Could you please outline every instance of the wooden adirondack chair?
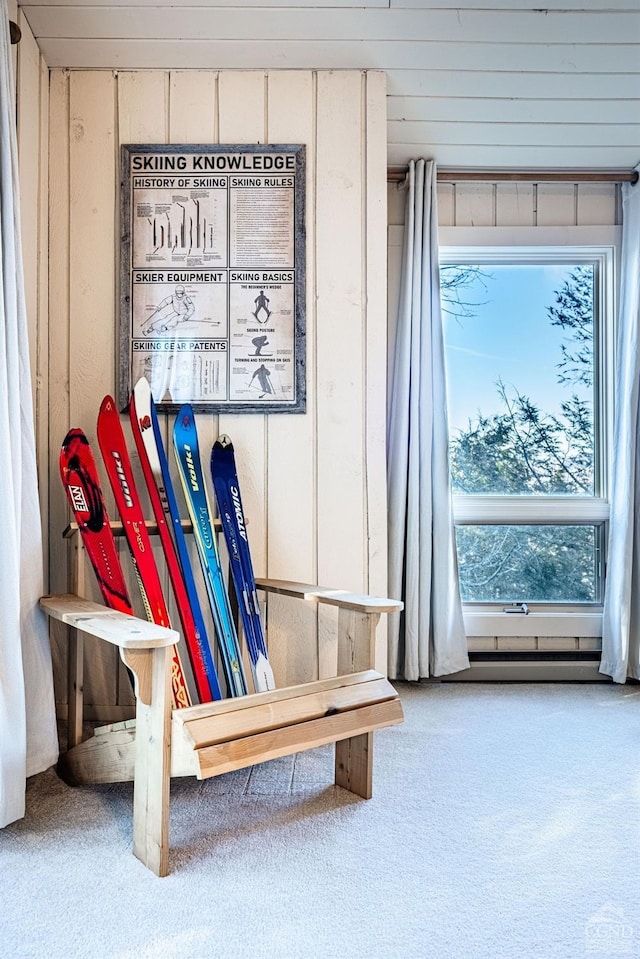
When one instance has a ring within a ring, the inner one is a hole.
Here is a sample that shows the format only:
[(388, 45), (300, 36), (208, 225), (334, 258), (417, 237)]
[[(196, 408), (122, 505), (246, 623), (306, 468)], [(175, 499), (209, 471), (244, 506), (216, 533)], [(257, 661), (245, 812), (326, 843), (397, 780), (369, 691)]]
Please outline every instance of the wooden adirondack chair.
[[(72, 595), (42, 597), (41, 605), (48, 615), (71, 626), (69, 657), (69, 747), (59, 764), (62, 777), (78, 785), (134, 780), (133, 853), (158, 876), (167, 875), (169, 862), (169, 794), (171, 777), (191, 775), (203, 779), (332, 742), (336, 744), (335, 783), (366, 799), (372, 796), (373, 730), (404, 721), (399, 695), (385, 677), (373, 669), (376, 628), (382, 614), (401, 610), (401, 602), (291, 582), (262, 579), (258, 581), (259, 590), (298, 598), (301, 602), (329, 604), (338, 607), (338, 676), (328, 679), (182, 709), (171, 709), (171, 649), (181, 639), (178, 633)], [(135, 678), (135, 719), (99, 727), (91, 738), (82, 742), (83, 632), (117, 646), (121, 657)], [(82, 562), (82, 549), (77, 549), (78, 563)]]

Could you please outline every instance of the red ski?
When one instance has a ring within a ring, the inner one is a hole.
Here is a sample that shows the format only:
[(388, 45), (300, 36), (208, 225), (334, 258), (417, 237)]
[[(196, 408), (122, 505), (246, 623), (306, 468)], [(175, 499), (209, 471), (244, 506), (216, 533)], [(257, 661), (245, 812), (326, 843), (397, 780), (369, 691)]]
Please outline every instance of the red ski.
[(94, 570), (102, 596), (109, 607), (131, 615), (133, 611), (105, 504), (95, 461), (88, 441), (82, 430), (75, 428), (68, 432), (63, 442), (59, 459), (61, 478), (80, 532), (85, 549)]
[[(132, 558), (146, 614), (150, 621), (162, 626), (171, 627), (170, 621), (136, 485), (116, 404), (111, 396), (106, 396), (101, 404), (97, 426), (97, 436)], [(172, 668), (172, 684), (175, 707), (180, 708), (190, 705), (189, 695), (177, 650), (175, 647)]]
[(220, 698), (219, 687), (212, 691), (205, 666), (201, 644), (208, 640), (197, 629), (176, 548), (166, 518), (169, 508), (162, 481), (151, 417), (145, 407), (138, 412), (136, 401), (136, 390), (132, 394), (129, 408), (132, 430), (163, 549), (168, 570), (174, 591), (178, 610), (200, 701), (204, 703)]

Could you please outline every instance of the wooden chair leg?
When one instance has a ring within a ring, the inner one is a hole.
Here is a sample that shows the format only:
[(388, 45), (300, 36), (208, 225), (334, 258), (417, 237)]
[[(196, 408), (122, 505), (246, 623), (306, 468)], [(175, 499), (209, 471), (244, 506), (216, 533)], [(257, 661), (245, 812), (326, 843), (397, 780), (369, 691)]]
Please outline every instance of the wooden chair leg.
[(343, 675), (354, 672), (375, 668), (375, 646), (376, 630), (381, 614), (373, 613), (362, 613), (348, 609), (340, 609), (338, 617), (338, 675)]
[(68, 670), (67, 687), (68, 691), (67, 744), (67, 749), (77, 746), (83, 739), (83, 715), (84, 697), (83, 693), (84, 671), (84, 638), (78, 629), (73, 628), (69, 631), (68, 654)]
[[(374, 613), (362, 613), (340, 608), (338, 622), (339, 645), (338, 650), (338, 674), (344, 674), (372, 668), (375, 660), (375, 642), (376, 628), (381, 615)], [(336, 784), (366, 799), (372, 797), (373, 747), (373, 732), (353, 737), (336, 743), (335, 771), (335, 780)]]
[(146, 866), (159, 876), (167, 876), (169, 853), (169, 818), (171, 727), (171, 664), (172, 646), (138, 651), (122, 650), (123, 659), (134, 674), (137, 694), (133, 832), (133, 852)]
[(370, 799), (372, 795), (373, 749), (373, 732), (368, 732), (336, 743), (335, 770), (335, 783), (340, 786), (366, 799)]
[[(69, 631), (68, 654), (67, 687), (68, 715), (67, 720), (67, 750), (82, 742), (83, 735), (84, 683), (84, 635), (77, 629), (72, 627)], [(81, 596), (85, 595), (85, 552), (81, 538), (76, 536), (70, 558), (70, 584), (72, 592)]]

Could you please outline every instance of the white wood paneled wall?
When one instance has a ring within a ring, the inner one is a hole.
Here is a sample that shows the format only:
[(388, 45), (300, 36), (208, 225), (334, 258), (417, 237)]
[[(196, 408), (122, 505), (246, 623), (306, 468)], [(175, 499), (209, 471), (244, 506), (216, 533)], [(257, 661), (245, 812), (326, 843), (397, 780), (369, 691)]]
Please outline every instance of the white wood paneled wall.
[[(438, 216), (440, 226), (484, 227), (489, 226), (578, 226), (619, 225), (619, 189), (615, 184), (597, 183), (470, 182), (458, 181), (438, 183)], [(394, 226), (404, 224), (405, 192), (401, 185), (393, 183), (388, 188), (389, 225)], [(428, 150), (420, 155), (431, 156)]]
[[(307, 415), (200, 415), (196, 417), (205, 458), (218, 431), (230, 433), (236, 447), (256, 574), (324, 583), (358, 591), (386, 593), (386, 516), (383, 383), (386, 363), (386, 174), (385, 79), (380, 72), (250, 71), (52, 71), (50, 93), (50, 221), (49, 478), (52, 591), (67, 588), (66, 545), (59, 537), (69, 518), (56, 463), (60, 444), (69, 426), (81, 426), (93, 442), (100, 399), (116, 384), (119, 144), (125, 142), (299, 142), (307, 144)], [(328, 670), (336, 657), (323, 619), (317, 630), (315, 613), (295, 614), (270, 605), (270, 626), (277, 616), (278, 626), (271, 631), (271, 650), (278, 684), (301, 681)], [(101, 660), (92, 651), (88, 701), (114, 716), (129, 703), (129, 694), (112, 658)], [(64, 646), (57, 643), (58, 700), (63, 703)]]

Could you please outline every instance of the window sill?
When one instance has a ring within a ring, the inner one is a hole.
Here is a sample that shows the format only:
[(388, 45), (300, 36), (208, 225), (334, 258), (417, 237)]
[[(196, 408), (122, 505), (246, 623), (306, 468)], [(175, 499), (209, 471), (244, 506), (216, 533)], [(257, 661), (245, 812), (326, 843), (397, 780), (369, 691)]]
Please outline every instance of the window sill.
[(465, 629), (467, 636), (474, 637), (488, 636), (493, 637), (507, 636), (530, 637), (548, 636), (559, 637), (600, 637), (602, 633), (602, 608), (586, 611), (535, 611), (527, 614), (498, 612), (494, 611), (464, 610)]

